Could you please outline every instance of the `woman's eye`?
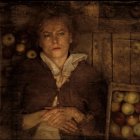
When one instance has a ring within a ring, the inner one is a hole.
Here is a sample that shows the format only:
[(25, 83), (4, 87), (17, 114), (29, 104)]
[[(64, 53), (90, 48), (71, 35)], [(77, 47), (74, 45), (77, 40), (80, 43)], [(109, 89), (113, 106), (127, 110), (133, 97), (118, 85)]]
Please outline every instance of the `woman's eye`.
[(49, 38), (50, 36), (50, 34), (44, 34), (43, 37), (45, 38)]
[(64, 32), (60, 32), (59, 31), (58, 35), (62, 36), (66, 34)]

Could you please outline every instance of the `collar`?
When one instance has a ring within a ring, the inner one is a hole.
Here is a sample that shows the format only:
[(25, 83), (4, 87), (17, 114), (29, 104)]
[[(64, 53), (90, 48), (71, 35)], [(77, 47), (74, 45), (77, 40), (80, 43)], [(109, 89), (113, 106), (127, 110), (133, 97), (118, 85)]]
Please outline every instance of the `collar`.
[(60, 74), (64, 76), (68, 77), (70, 76), (72, 71), (77, 67), (78, 63), (82, 61), (87, 59), (87, 55), (82, 53), (80, 53), (70, 54), (70, 55), (65, 62), (63, 67), (61, 71), (60, 68), (48, 57), (42, 52), (41, 51), (40, 56), (43, 61), (44, 62), (46, 63), (54, 76), (60, 75)]

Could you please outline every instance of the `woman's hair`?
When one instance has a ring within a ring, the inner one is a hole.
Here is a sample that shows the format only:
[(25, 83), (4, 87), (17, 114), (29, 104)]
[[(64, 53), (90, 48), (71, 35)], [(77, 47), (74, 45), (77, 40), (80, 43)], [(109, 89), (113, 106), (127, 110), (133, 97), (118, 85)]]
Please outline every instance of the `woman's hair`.
[(44, 22), (47, 21), (55, 19), (59, 19), (63, 21), (67, 27), (70, 33), (71, 31), (72, 35), (74, 30), (72, 29), (74, 28), (73, 25), (72, 18), (68, 15), (64, 13), (50, 13), (52, 14), (45, 13), (43, 12), (40, 16), (39, 20), (37, 24), (39, 25), (37, 25), (37, 29), (39, 32)]

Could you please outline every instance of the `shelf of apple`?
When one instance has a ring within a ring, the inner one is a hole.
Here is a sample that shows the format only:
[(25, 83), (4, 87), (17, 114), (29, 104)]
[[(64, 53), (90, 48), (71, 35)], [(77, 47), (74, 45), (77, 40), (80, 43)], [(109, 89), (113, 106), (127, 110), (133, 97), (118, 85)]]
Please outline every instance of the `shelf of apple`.
[(7, 81), (10, 75), (13, 68), (16, 64), (21, 62), (24, 59), (33, 59), (37, 57), (37, 50), (33, 43), (31, 42), (33, 42), (31, 38), (32, 37), (30, 37), (26, 35), (25, 37), (26, 32), (25, 34), (19, 33), (17, 34), (13, 32), (9, 32), (2, 35), (2, 83), (0, 85), (3, 86), (7, 86)]
[(111, 83), (109, 87), (108, 101), (107, 114), (107, 118), (106, 138), (108, 139), (111, 137), (122, 139), (123, 139), (139, 140), (140, 138), (140, 85), (129, 85), (125, 84)]
[(16, 39), (15, 35), (12, 33), (6, 33), (6, 34), (2, 36), (2, 46), (3, 50), (2, 55), (3, 53), (3, 58), (6, 59), (8, 58), (9, 59), (13, 57), (15, 55), (19, 55), (23, 56), (23, 55), (27, 57), (28, 59), (32, 59), (36, 58), (37, 54), (36, 50), (34, 49), (29, 48), (27, 45), (27, 41), (25, 39), (21, 39), (21, 40), (17, 42)]

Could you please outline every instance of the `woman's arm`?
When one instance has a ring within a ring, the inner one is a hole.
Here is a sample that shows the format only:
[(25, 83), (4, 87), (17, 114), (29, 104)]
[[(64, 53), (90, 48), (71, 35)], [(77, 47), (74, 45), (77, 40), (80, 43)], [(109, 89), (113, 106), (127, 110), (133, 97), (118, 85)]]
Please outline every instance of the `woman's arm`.
[(42, 110), (34, 113), (23, 115), (23, 119), (22, 126), (23, 130), (29, 129), (32, 128), (41, 122), (41, 119), (44, 114), (45, 114), (46, 110)]
[[(68, 115), (66, 110), (68, 109), (66, 108), (59, 108), (56, 107), (48, 110), (42, 110), (34, 113), (23, 115), (22, 127), (24, 131), (25, 130), (30, 129), (34, 127), (38, 124), (42, 122), (45, 122), (46, 124), (46, 126), (50, 126), (64, 131), (67, 133), (77, 133), (78, 131), (77, 123), (75, 123), (75, 121), (70, 118), (70, 115)], [(70, 107), (69, 110), (72, 110)], [(78, 118), (76, 119), (80, 119), (82, 118)]]

